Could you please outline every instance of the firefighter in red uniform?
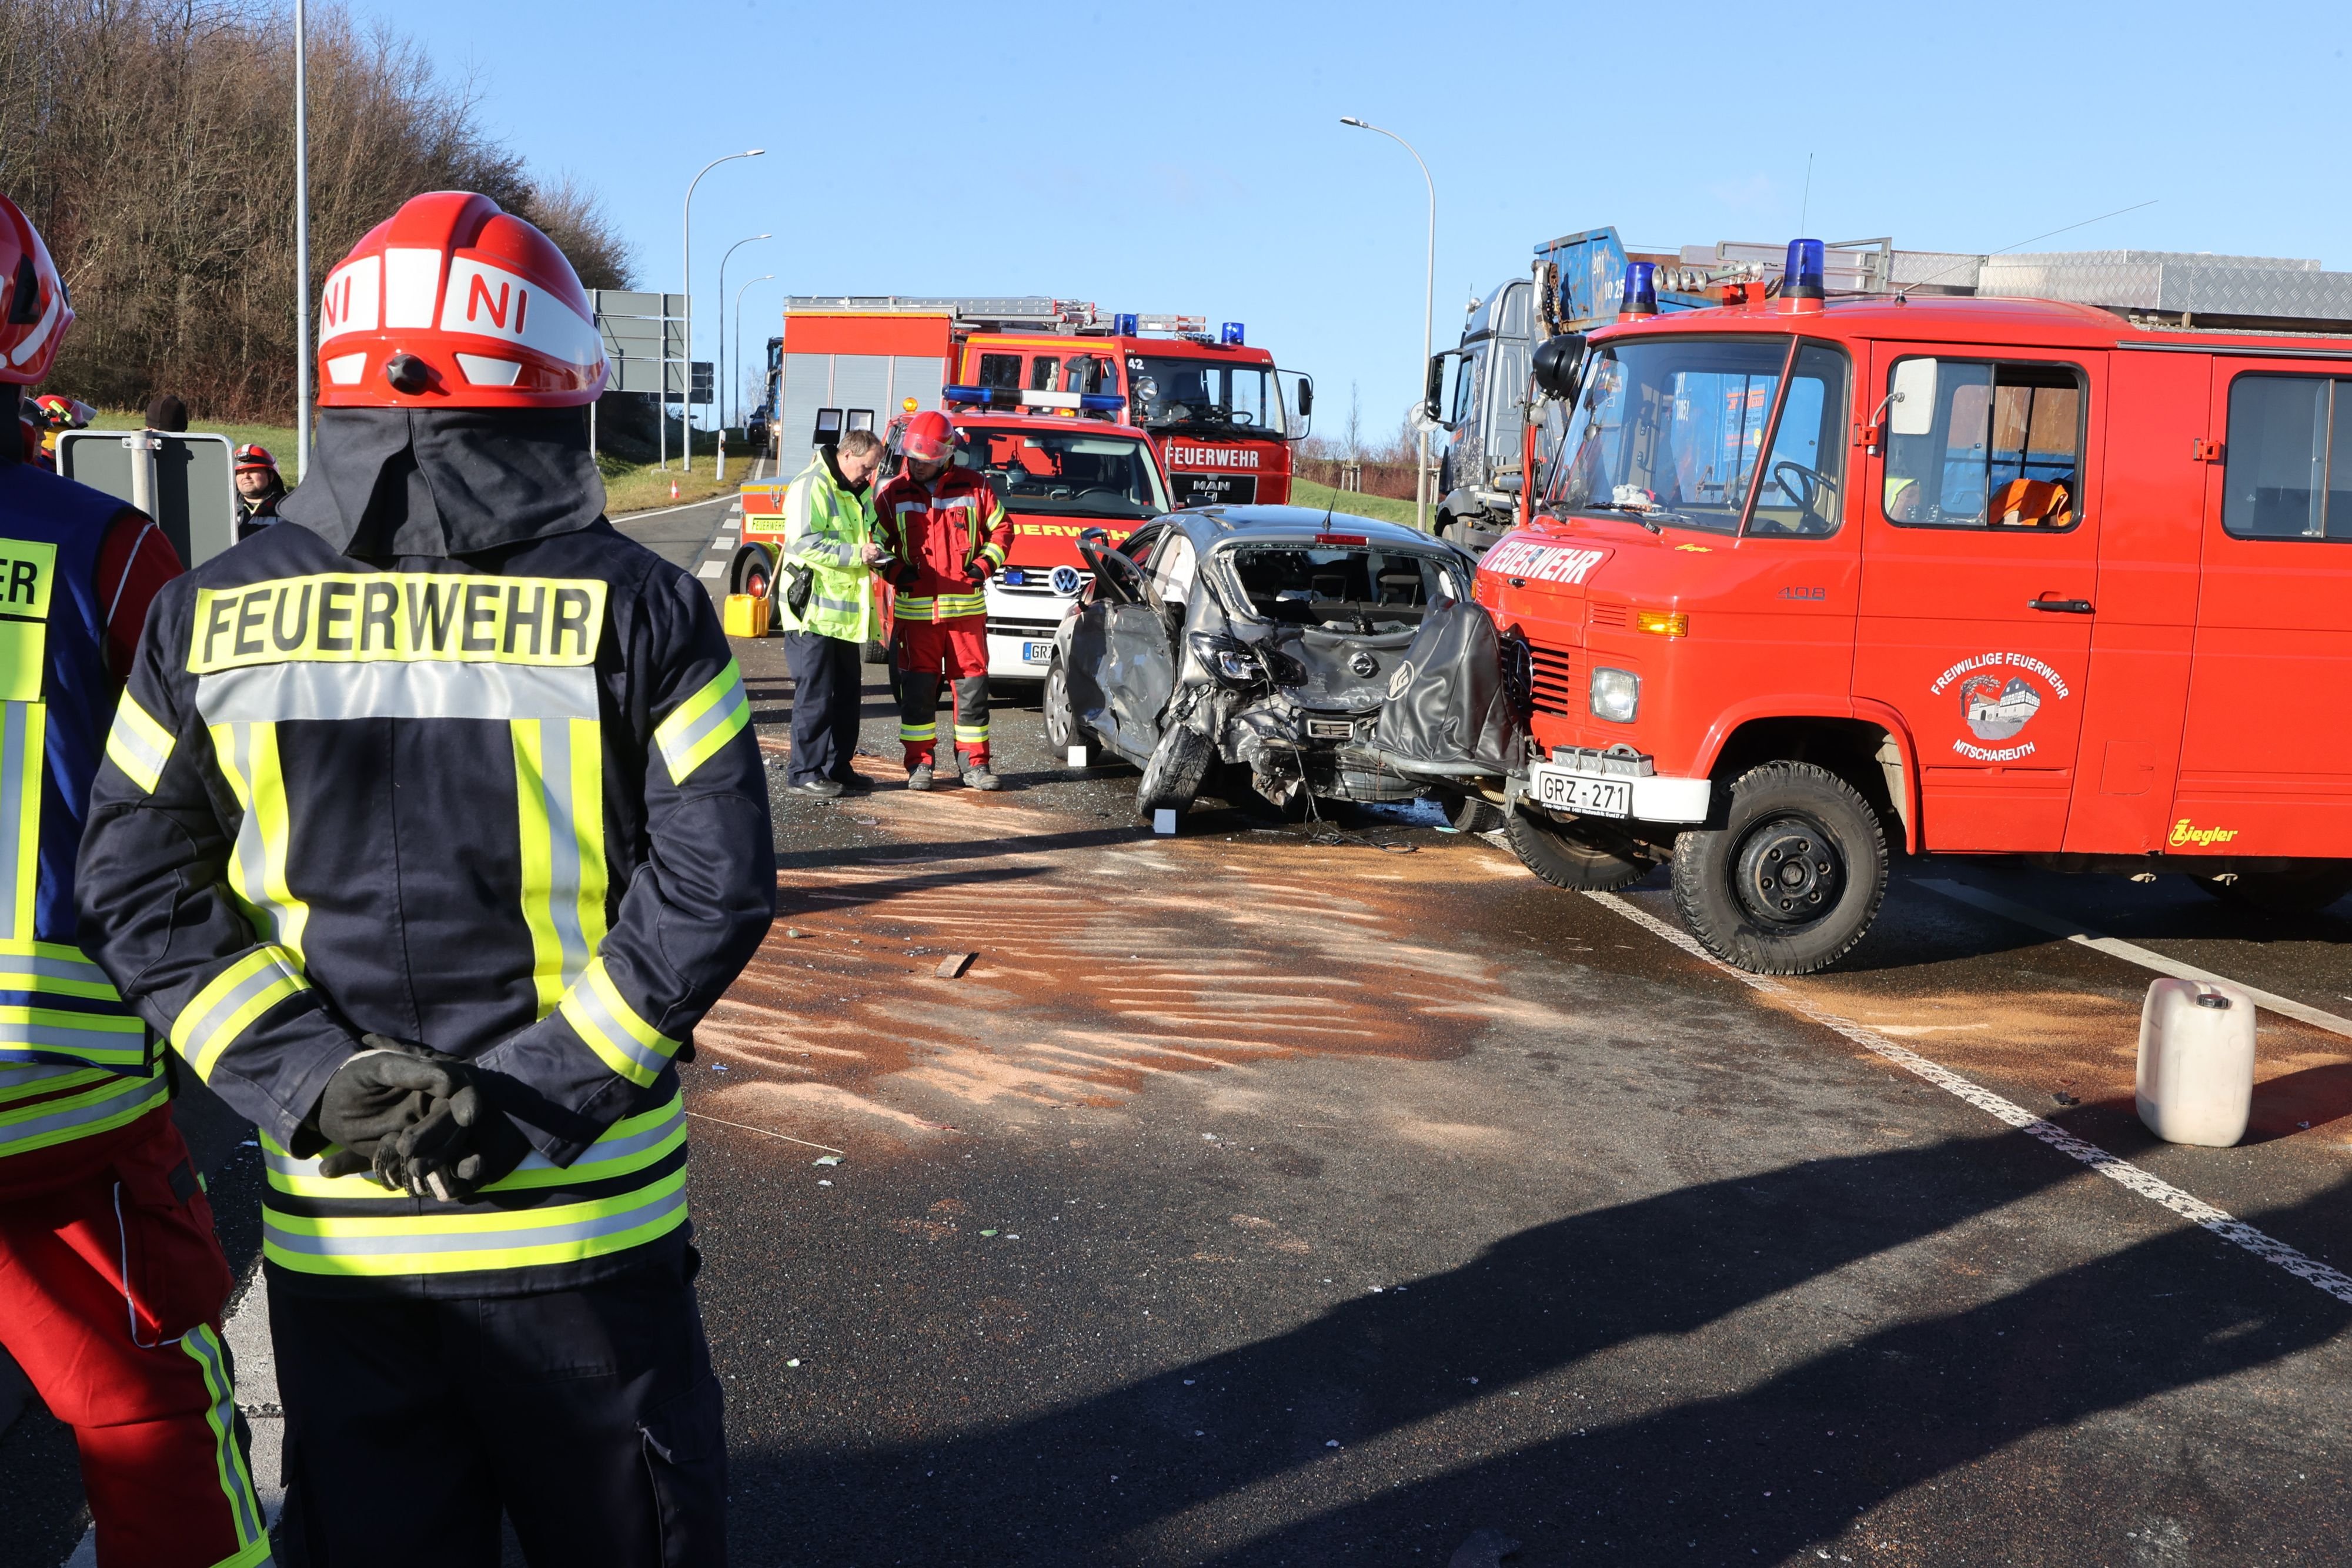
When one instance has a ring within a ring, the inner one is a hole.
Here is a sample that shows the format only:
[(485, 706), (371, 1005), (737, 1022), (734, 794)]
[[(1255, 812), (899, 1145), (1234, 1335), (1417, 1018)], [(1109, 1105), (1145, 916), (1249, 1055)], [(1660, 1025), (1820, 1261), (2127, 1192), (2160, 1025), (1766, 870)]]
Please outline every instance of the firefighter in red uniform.
[[(78, 945), (74, 869), (93, 781), (151, 601), (182, 568), (156, 525), (112, 498), (48, 474), (0, 442), (0, 557), (6, 564), (0, 614), (0, 1340), (53, 1413), (75, 1430), (101, 1568), (246, 1568), (271, 1558), (265, 1521), (242, 1453), (221, 1313), (233, 1282), (190, 1152), (173, 1123), (163, 1048)], [(0, 413), (16, 416), (23, 384), (41, 380), (73, 316), (48, 254), (20, 210), (0, 197)]]
[(900, 737), (911, 789), (929, 789), (934, 779), (939, 687), (943, 674), (954, 685), (955, 746), (967, 786), (987, 791), (1002, 787), (989, 767), (985, 580), (1003, 566), (1011, 540), (1011, 524), (1002, 503), (983, 476), (952, 464), (956, 438), (944, 414), (928, 411), (909, 421), (901, 441), (907, 467), (877, 496), (876, 515), (887, 549), (897, 559), (886, 574), (892, 584), (901, 708)]

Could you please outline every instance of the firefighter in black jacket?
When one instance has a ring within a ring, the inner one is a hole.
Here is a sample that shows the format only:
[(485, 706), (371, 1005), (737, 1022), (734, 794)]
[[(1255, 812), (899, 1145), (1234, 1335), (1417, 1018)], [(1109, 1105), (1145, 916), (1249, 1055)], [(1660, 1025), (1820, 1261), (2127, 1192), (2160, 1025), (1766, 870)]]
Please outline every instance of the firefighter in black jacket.
[(690, 1284), (684, 1115), (675, 1062), (697, 1022), (744, 965), (772, 920), (773, 862), (767, 795), (740, 678), (701, 584), (612, 529), (581, 415), (607, 371), (581, 285), (551, 242), (481, 195), (420, 195), (361, 241), (325, 285), (316, 467), (272, 527), (173, 584), (153, 610), (99, 782), (79, 865), (82, 935), (96, 959), (198, 1075), (261, 1129), (265, 1265), (288, 1436), (289, 1559), (345, 1567), (495, 1561), (501, 1507), (533, 1562), (584, 1565), (723, 1562), (721, 1409)]

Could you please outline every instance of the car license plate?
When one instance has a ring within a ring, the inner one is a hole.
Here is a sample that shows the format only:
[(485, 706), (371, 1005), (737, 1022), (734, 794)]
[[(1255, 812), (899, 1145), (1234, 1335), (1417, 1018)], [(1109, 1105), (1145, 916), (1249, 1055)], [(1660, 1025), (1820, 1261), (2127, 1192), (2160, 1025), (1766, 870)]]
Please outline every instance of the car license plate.
[(1352, 720), (1310, 719), (1306, 723), (1309, 738), (1346, 740), (1352, 737), (1354, 731)]
[(1538, 802), (1547, 809), (1583, 815), (1629, 819), (1632, 810), (1632, 781), (1624, 779), (1589, 776), (1545, 764), (1536, 764), (1531, 769)]
[(1022, 660), (1030, 664), (1049, 664), (1054, 647), (1051, 642), (1024, 641), (1022, 644)]

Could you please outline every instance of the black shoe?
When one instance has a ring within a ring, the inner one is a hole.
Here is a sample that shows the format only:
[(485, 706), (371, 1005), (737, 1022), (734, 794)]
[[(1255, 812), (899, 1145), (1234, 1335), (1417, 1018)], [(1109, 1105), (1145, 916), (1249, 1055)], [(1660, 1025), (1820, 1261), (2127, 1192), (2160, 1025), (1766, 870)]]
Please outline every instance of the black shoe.
[(962, 780), (965, 787), (983, 791), (993, 791), (1003, 789), (1003, 782), (985, 765), (967, 766), (962, 774)]
[(861, 775), (852, 773), (834, 779), (846, 793), (869, 793), (874, 787), (871, 781)]
[(908, 790), (928, 791), (934, 786), (935, 768), (929, 764), (922, 764), (910, 770), (906, 786)]
[(786, 793), (808, 798), (831, 800), (840, 797), (844, 792), (843, 786), (832, 779), (820, 778), (792, 783), (787, 788)]

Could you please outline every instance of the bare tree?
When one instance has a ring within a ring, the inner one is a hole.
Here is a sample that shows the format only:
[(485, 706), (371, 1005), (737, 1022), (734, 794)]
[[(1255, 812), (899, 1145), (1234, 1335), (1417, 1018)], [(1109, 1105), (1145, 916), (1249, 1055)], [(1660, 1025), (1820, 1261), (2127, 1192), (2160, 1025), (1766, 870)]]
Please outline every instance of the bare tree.
[[(246, 0), (0, 0), (0, 186), (25, 207), (49, 240), (80, 319), (52, 375), (53, 385), (92, 402), (137, 406), (155, 391), (176, 391), (207, 416), (291, 419), (294, 374), (291, 27), (278, 7)], [(336, 6), (314, 6), (309, 40), (313, 276), (300, 285), (315, 292), (333, 261), (409, 196), (435, 189), (474, 189), (541, 225), (572, 256), (590, 287), (626, 284), (629, 255), (593, 196), (572, 180), (535, 186), (520, 161), (481, 131), (474, 83), (440, 78), (416, 44), (383, 29), (362, 30)]]

